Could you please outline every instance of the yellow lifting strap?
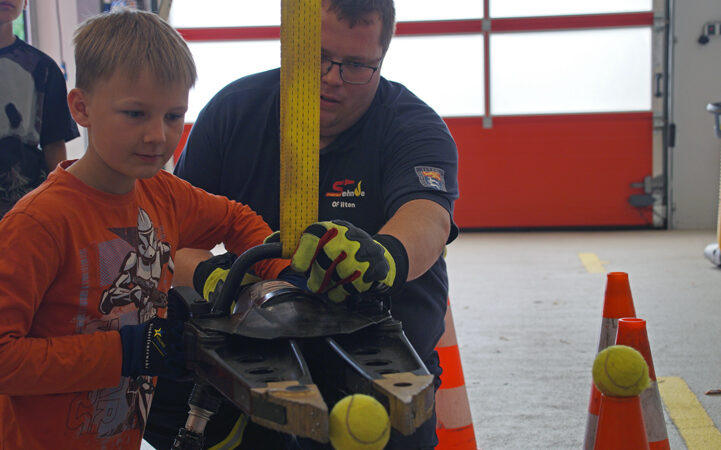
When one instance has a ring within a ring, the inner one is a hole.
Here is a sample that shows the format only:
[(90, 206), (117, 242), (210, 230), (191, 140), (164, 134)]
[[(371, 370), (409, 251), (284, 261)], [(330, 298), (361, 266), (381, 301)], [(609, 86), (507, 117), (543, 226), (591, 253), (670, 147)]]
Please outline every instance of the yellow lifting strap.
[(319, 125), (320, 105), (320, 34), (321, 0), (281, 0), (281, 68), (280, 91), (280, 226), (283, 257), (288, 258), (292, 255), (302, 232), (309, 225), (317, 221), (318, 209)]

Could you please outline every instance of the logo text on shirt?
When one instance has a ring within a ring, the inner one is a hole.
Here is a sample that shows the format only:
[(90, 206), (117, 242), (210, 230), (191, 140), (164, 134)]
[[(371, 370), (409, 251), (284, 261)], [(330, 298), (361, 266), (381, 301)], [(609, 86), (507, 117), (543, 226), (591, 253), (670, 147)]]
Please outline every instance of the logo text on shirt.
[(365, 197), (366, 193), (362, 188), (362, 180), (357, 181), (348, 179), (344, 179), (333, 182), (332, 186), (332, 190), (325, 193), (325, 197), (332, 197), (340, 199), (331, 202), (331, 206), (334, 208), (355, 208), (356, 204), (354, 200), (361, 197)]

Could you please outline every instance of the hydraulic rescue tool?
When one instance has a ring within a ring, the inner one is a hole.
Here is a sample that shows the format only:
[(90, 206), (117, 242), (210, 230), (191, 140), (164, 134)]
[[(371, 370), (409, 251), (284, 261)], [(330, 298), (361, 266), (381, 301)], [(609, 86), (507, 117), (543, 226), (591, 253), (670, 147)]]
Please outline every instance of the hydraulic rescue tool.
[(235, 260), (215, 304), (210, 304), (190, 287), (179, 287), (169, 290), (186, 314), (184, 337), (188, 366), (196, 383), (189, 401), (190, 410), (185, 427), (180, 429), (172, 448), (179, 449), (202, 449), (204, 428), (225, 397), (257, 423), (268, 428), (328, 443), (328, 407), (349, 394), (359, 393), (374, 396), (387, 409), (392, 427), (404, 435), (411, 434), (432, 415), (434, 407), (433, 376), (429, 373), (402, 331), (401, 324), (390, 315), (390, 297), (382, 294), (364, 294), (353, 297), (339, 305), (280, 280), (264, 280), (241, 288), (241, 280), (251, 266), (260, 260), (282, 256), (282, 243), (270, 243), (251, 248)]

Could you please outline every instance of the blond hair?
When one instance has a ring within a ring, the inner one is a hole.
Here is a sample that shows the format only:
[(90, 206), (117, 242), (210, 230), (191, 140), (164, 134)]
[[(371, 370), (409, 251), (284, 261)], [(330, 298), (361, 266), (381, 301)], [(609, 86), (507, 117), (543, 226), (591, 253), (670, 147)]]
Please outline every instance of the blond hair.
[(76, 68), (76, 86), (81, 89), (90, 91), (96, 82), (109, 79), (119, 71), (134, 80), (146, 70), (162, 83), (182, 82), (189, 88), (193, 86), (197, 77), (196, 67), (191, 54), (185, 42), (179, 33), (157, 15), (149, 12), (129, 9), (120, 9), (92, 17), (82, 23), (76, 31), (74, 37)]

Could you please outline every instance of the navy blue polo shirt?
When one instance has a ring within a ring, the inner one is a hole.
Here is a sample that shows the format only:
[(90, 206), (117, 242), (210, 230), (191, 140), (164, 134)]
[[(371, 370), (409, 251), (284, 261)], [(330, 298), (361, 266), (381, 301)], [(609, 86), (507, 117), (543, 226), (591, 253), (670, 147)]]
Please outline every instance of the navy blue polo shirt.
[[(401, 205), (413, 199), (427, 199), (437, 202), (452, 215), (454, 201), (458, 195), (456, 146), (444, 122), (435, 112), (402, 85), (382, 78), (370, 108), (360, 120), (320, 152), (319, 189), (319, 220), (343, 219), (374, 235), (387, 222)], [(222, 89), (203, 109), (193, 127), (184, 151), (175, 169), (176, 175), (209, 192), (225, 196), (251, 206), (275, 230), (279, 229), (280, 176), (279, 171), (279, 119), (280, 71), (276, 69), (239, 79)], [(439, 374), (431, 355), (444, 330), (444, 320), (448, 291), (448, 282), (445, 263), (440, 257), (427, 273), (405, 285), (392, 301), (392, 315), (403, 323), (405, 333), (431, 371)], [(453, 221), (448, 243), (457, 237), (458, 230)]]

